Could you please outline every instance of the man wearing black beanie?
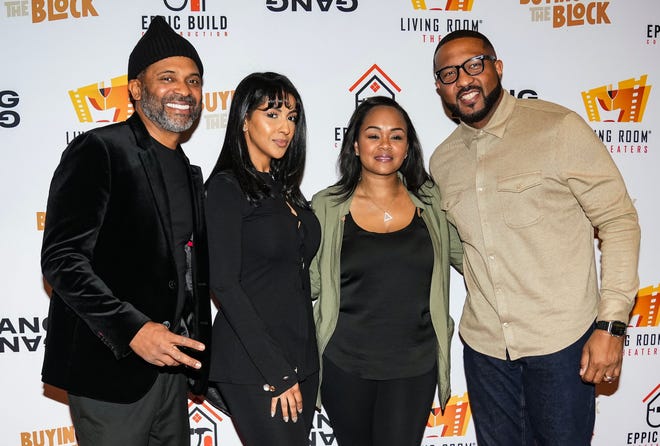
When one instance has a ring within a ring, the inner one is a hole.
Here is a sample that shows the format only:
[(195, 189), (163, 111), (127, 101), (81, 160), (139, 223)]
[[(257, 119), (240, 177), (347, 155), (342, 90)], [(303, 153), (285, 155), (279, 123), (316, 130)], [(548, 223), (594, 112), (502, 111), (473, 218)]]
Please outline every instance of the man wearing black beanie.
[(190, 442), (186, 391), (203, 394), (206, 386), (210, 332), (210, 305), (207, 284), (207, 265), (202, 206), (202, 174), (198, 166), (191, 166), (180, 146), (181, 135), (198, 120), (201, 110), (203, 65), (192, 44), (172, 30), (162, 17), (155, 17), (129, 57), (128, 87), (136, 112), (126, 121), (80, 134), (65, 150), (51, 182), (41, 258), (43, 275), (52, 288), (42, 381), (66, 390), (79, 445), (182, 446)]

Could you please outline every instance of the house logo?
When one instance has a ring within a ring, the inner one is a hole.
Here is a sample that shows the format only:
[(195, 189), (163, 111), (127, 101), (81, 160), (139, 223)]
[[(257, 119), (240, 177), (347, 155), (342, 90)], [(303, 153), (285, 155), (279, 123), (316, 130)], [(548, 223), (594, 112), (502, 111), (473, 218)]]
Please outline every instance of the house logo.
[(209, 403), (205, 402), (198, 404), (189, 401), (188, 407), (189, 411), (190, 435), (190, 446), (219, 446), (219, 424), (224, 420), (216, 409), (212, 407)]
[(520, 0), (520, 4), (528, 8), (532, 22), (541, 22), (552, 23), (552, 28), (558, 28), (582, 26), (601, 25), (612, 24), (607, 9), (612, 1), (586, 1), (576, 0), (569, 3), (561, 4), (557, 4), (558, 2), (551, 6), (547, 6), (550, 0)]
[(348, 90), (355, 94), (355, 105), (356, 107), (365, 100), (370, 97), (377, 96), (387, 96), (395, 100), (395, 94), (401, 91), (401, 89), (377, 64), (373, 64)]
[(656, 286), (650, 286), (640, 289), (637, 295), (636, 301), (631, 314), (630, 326), (637, 327), (656, 327), (660, 326), (660, 321), (658, 313), (660, 312), (660, 285)]
[[(349, 92), (354, 93), (354, 102), (355, 108), (367, 98), (375, 96), (386, 96), (395, 99), (397, 93), (401, 92), (401, 88), (376, 64), (374, 64), (358, 78), (349, 88)], [(343, 137), (347, 129), (346, 127), (334, 126), (334, 148), (340, 148)]]
[(78, 119), (80, 123), (103, 122), (117, 122), (124, 121), (133, 114), (133, 106), (130, 101), (127, 86), (128, 82), (127, 75), (122, 75), (111, 79), (109, 83), (102, 81), (77, 88), (69, 91), (70, 98)]
[(651, 85), (647, 85), (647, 75), (645, 74), (638, 79), (632, 78), (624, 80), (618, 82), (617, 89), (610, 85), (604, 85), (582, 92), (582, 97), (589, 121), (608, 122), (641, 122), (643, 117), (651, 89)]
[(660, 415), (660, 384), (658, 384), (651, 392), (642, 399), (642, 404), (644, 405), (645, 419), (648, 426), (654, 430), (639, 431), (627, 432), (625, 445), (638, 446), (656, 446), (660, 440)]
[(459, 11), (471, 11), (473, 6), (474, 0), (411, 0), (414, 9), (416, 10)]
[(427, 423), (427, 428), (425, 437), (428, 439), (442, 437), (448, 437), (465, 436), (471, 417), (471, 410), (468, 397), (468, 393), (465, 393), (461, 396), (452, 396), (448, 402), (444, 412), (438, 407), (432, 408)]
[(643, 399), (643, 403), (646, 404), (646, 421), (648, 425), (653, 428), (660, 428), (660, 384), (658, 384), (651, 393), (650, 393)]

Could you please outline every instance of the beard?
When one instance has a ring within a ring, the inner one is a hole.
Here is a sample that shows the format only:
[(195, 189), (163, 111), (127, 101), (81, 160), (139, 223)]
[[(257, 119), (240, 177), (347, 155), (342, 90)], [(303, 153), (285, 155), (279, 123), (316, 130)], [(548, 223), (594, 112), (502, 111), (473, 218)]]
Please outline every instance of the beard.
[[(185, 96), (177, 94), (166, 96), (159, 100), (157, 96), (150, 94), (145, 85), (143, 85), (141, 92), (142, 97), (140, 102), (142, 110), (147, 118), (158, 125), (165, 130), (176, 133), (180, 133), (188, 130), (200, 115), (201, 111), (201, 102), (198, 104), (192, 96)], [(173, 101), (180, 102), (184, 102), (190, 106), (190, 114), (186, 116), (169, 116), (166, 109), (166, 104)]]
[(445, 101), (445, 105), (452, 114), (453, 117), (457, 117), (463, 122), (467, 124), (478, 122), (487, 117), (497, 102), (502, 92), (502, 87), (501, 82), (498, 78), (497, 86), (487, 96), (483, 96), (483, 89), (480, 87), (469, 87), (458, 92), (457, 97), (467, 91), (476, 89), (479, 90), (484, 98), (484, 105), (482, 109), (469, 113), (465, 113), (461, 111), (457, 103), (451, 104)]

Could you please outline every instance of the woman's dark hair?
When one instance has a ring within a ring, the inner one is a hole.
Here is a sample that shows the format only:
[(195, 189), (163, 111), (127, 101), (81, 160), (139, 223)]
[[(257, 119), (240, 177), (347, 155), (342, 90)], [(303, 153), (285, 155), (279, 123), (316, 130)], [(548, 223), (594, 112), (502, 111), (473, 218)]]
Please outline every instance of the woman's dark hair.
[(334, 195), (338, 196), (339, 200), (343, 201), (349, 198), (354, 192), (360, 180), (362, 165), (359, 157), (355, 155), (354, 143), (358, 140), (360, 129), (368, 113), (375, 107), (384, 106), (393, 108), (401, 114), (406, 124), (407, 131), (408, 149), (407, 156), (399, 169), (399, 171), (403, 178), (404, 184), (409, 191), (422, 200), (423, 196), (420, 192), (421, 186), (428, 182), (433, 182), (431, 176), (425, 171), (422, 149), (416, 132), (408, 114), (396, 101), (388, 97), (381, 96), (369, 97), (357, 106), (349, 120), (346, 132), (344, 136), (338, 160), (339, 179), (335, 186)]
[(217, 161), (209, 178), (222, 171), (231, 171), (237, 179), (241, 189), (250, 203), (256, 205), (262, 199), (271, 195), (271, 188), (259, 175), (250, 158), (243, 128), (245, 120), (257, 109), (261, 108), (266, 101), (268, 108), (288, 107), (287, 98), (292, 97), (295, 101), (295, 107), (297, 118), (294, 135), (284, 156), (280, 159), (271, 159), (270, 170), (272, 177), (282, 183), (284, 197), (299, 206), (309, 209), (309, 204), (300, 190), (300, 186), (304, 170), (306, 151), (306, 120), (302, 100), (296, 88), (286, 76), (271, 72), (251, 73), (239, 83), (234, 92), (231, 103), (224, 141)]

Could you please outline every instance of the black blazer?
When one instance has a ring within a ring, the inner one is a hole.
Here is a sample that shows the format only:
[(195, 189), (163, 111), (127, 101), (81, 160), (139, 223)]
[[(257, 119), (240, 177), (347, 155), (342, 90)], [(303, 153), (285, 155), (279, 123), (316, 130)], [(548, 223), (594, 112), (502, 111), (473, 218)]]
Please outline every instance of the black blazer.
[(192, 317), (192, 336), (207, 345), (205, 353), (198, 356), (203, 365), (202, 371), (191, 371), (196, 393), (204, 392), (208, 375), (208, 353), (210, 349), (210, 305), (207, 281), (208, 266), (202, 205), (202, 174), (198, 167), (190, 165), (194, 215), (193, 254), (193, 298), (187, 307), (190, 314), (176, 315), (178, 285), (173, 250), (169, 203), (160, 166), (154, 152), (157, 148), (136, 112), (127, 121), (92, 130), (77, 137), (64, 152), (52, 180), (49, 194), (41, 260), (43, 276), (53, 289), (50, 304), (42, 378), (44, 382), (65, 389), (73, 394), (114, 402), (133, 402), (145, 394), (155, 381), (159, 368), (148, 363), (132, 352), (128, 344), (146, 321), (175, 323), (182, 317)]

